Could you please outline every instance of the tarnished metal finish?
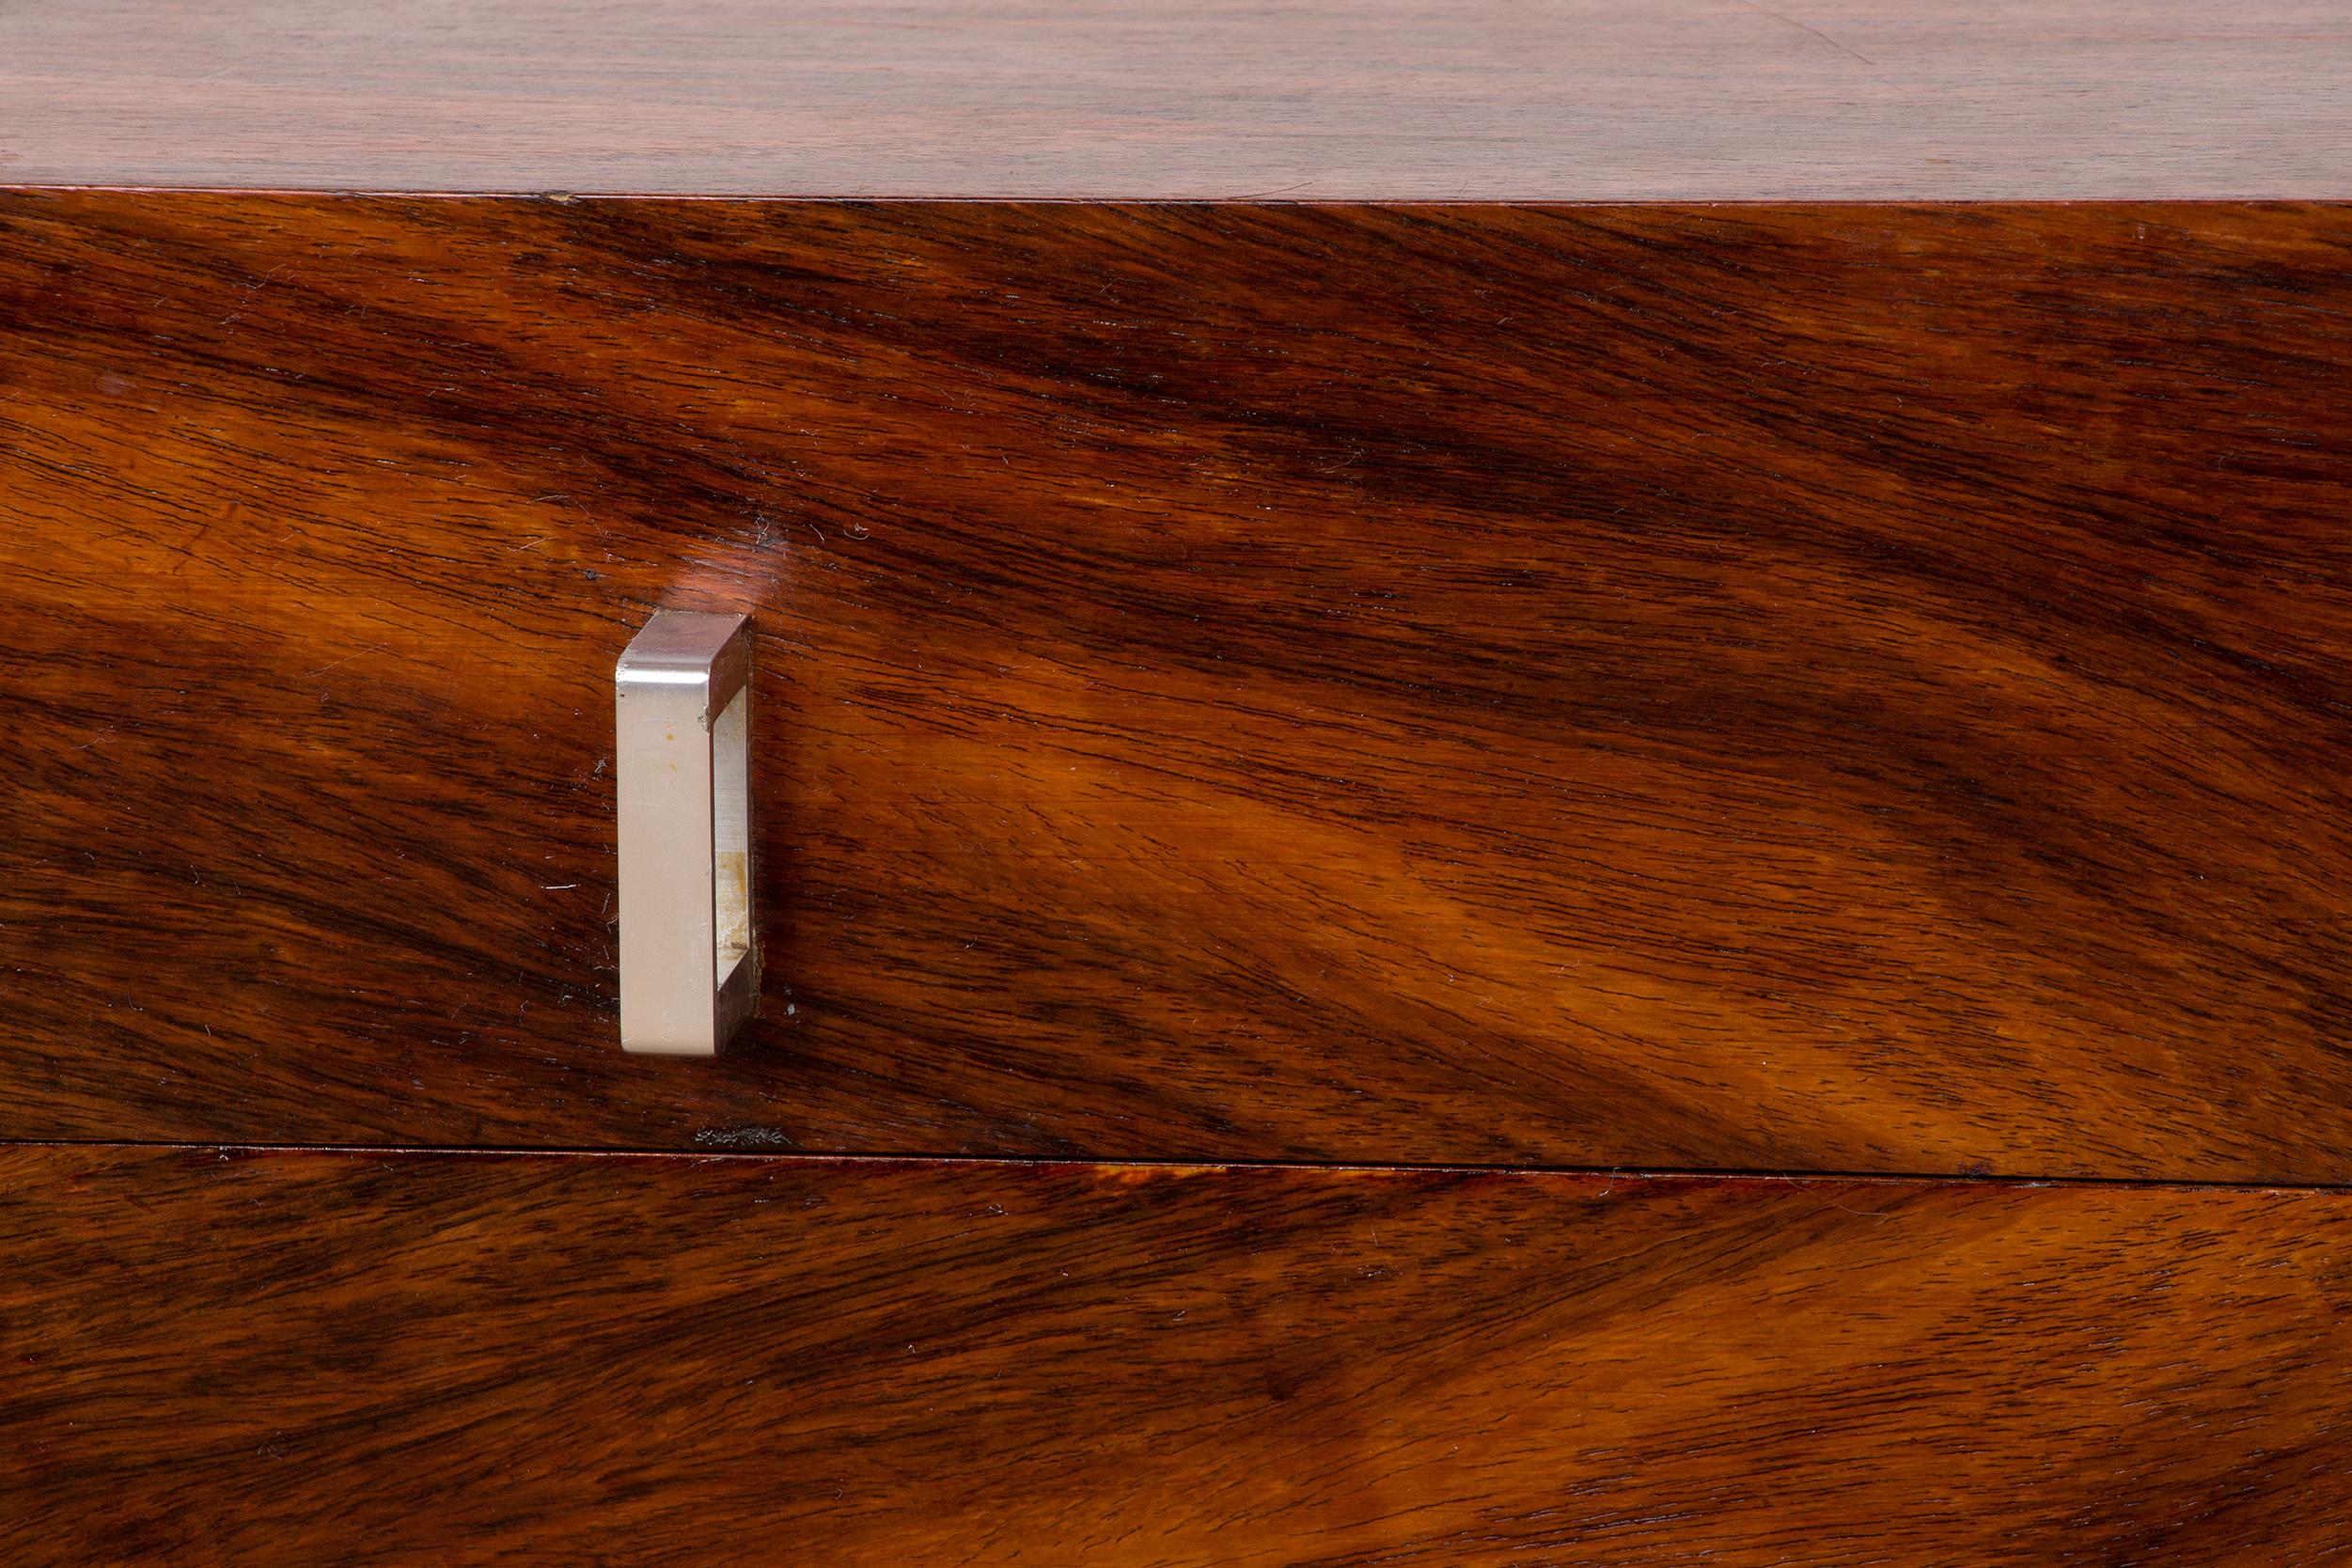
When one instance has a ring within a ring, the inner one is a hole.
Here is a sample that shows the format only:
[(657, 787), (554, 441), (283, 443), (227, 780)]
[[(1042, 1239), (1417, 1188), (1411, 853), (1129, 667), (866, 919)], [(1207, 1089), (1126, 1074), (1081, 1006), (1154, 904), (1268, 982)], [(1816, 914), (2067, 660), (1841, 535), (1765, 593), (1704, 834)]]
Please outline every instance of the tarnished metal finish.
[(751, 900), (749, 768), (751, 639), (749, 619), (740, 615), (658, 611), (623, 652), (616, 667), (617, 756), (622, 1045), (634, 1053), (713, 1055), (756, 1010), (760, 970)]

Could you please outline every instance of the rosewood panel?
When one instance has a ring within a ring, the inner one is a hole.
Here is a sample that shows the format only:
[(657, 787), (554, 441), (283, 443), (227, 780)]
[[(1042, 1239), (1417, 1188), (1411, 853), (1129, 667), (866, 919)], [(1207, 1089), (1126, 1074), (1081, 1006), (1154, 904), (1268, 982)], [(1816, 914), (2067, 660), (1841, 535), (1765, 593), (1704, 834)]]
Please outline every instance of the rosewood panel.
[(11, 1563), (502, 1560), (736, 1562), (1203, 1564), (2324, 1562), (2352, 1547), (2342, 1416), (2352, 1392), (2352, 1197), (2342, 1193), (788, 1160), (25, 1149), (0, 1150), (1, 1547)]
[[(2329, 207), (1269, 208), (431, 200), (81, 193), (0, 198), (1, 1135), (27, 1137), (827, 1150), (2328, 1180), (2352, 1174), (2347, 658), (2352, 627), (2352, 211)], [(749, 610), (759, 619), (769, 1011), (743, 1053), (705, 1065), (624, 1059), (613, 1040), (610, 664), (653, 606)]]

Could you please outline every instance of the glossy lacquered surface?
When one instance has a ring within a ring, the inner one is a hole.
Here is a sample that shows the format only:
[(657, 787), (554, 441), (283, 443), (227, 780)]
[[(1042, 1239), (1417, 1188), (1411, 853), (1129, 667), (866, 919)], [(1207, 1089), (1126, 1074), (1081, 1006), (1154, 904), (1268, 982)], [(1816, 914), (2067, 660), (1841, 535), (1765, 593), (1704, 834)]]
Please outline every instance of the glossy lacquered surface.
[[(1325, 209), (373, 200), (116, 193), (0, 200), (0, 970), (8, 977), (0, 1128), (8, 1137), (1049, 1153), (2325, 1180), (2352, 1169), (2345, 656), (2352, 648), (2352, 212), (2330, 207)], [(700, 1065), (625, 1058), (616, 1047), (611, 666), (659, 606), (756, 617), (766, 1008), (738, 1054)]]
[(1215, 1564), (2324, 1562), (2352, 1540), (2341, 1415), (2352, 1394), (2352, 1199), (2340, 1193), (1608, 1179), (1464, 1173), (50, 1149), (0, 1151), (1, 1546), (11, 1563), (520, 1561)]

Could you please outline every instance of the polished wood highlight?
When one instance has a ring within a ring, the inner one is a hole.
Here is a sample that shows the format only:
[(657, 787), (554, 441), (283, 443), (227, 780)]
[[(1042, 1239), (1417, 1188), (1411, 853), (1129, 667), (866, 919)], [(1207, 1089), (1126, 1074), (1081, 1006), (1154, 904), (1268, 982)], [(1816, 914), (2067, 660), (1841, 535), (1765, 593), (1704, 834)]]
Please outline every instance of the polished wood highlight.
[[(857, 206), (51, 194), (0, 199), (0, 966), (8, 986), (0, 1136), (1072, 1154), (2344, 1181), (2352, 1171), (2352, 210), (2327, 207), (1568, 209)], [(654, 606), (751, 612), (758, 620), (766, 1008), (741, 1052), (706, 1065), (626, 1059), (614, 1040), (611, 666)]]
[(489, 7), (445, 0), (22, 0), (0, 9), (0, 182), (867, 197), (1554, 200), (2352, 198), (2352, 10), (2337, 0), (2074, 0), (2042, 6), (1948, 0), (901, 0), (866, 6), (821, 0), (504, 0)]
[(2342, 1462), (2342, 1415), (2352, 1393), (2352, 1196), (2339, 1193), (784, 1160), (23, 1149), (0, 1151), (0, 1549), (10, 1562), (776, 1561), (870, 1563), (1251, 1564), (2321, 1562), (2352, 1543), (2352, 1474)]

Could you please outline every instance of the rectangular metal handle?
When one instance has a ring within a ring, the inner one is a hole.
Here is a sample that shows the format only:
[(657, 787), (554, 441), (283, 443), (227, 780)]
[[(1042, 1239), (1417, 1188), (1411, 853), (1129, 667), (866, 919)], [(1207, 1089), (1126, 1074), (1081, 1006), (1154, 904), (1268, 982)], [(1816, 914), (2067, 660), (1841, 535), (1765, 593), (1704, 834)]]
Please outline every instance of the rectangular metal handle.
[(757, 1009), (759, 964), (752, 908), (749, 763), (752, 644), (749, 619), (742, 615), (657, 611), (622, 653), (616, 667), (617, 769), (619, 871), (620, 1030), (625, 1051), (675, 1055), (713, 1055)]

